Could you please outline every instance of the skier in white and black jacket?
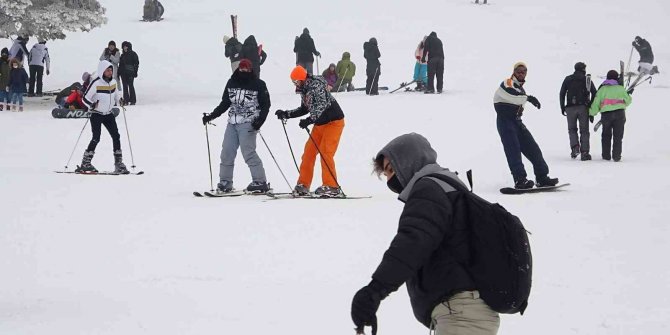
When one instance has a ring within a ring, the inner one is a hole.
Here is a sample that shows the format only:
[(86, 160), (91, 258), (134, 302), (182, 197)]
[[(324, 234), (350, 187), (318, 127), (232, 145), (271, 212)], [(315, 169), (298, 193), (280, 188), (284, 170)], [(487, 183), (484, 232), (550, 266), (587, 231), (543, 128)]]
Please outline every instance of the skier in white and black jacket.
[(245, 161), (249, 168), (253, 181), (247, 186), (246, 191), (266, 193), (269, 189), (262, 161), (256, 151), (256, 138), (258, 132), (266, 120), (271, 103), (269, 93), (265, 82), (257, 77), (254, 71), (252, 62), (247, 59), (242, 59), (238, 67), (226, 84), (221, 102), (211, 114), (204, 115), (202, 119), (204, 125), (228, 111), (229, 117), (222, 145), (220, 169), (220, 180), (217, 186), (217, 191), (221, 193), (233, 192), (233, 178), (234, 164), (238, 148), (240, 148)]
[(84, 94), (83, 100), (91, 113), (90, 122), (93, 136), (83, 156), (81, 165), (77, 167), (76, 172), (83, 173), (98, 173), (91, 163), (96, 147), (100, 140), (101, 130), (103, 124), (112, 138), (116, 173), (125, 174), (129, 173), (122, 160), (122, 153), (120, 141), (120, 136), (112, 109), (120, 105), (120, 100), (118, 90), (118, 84), (113, 75), (113, 65), (108, 61), (104, 60), (99, 63), (97, 73), (100, 75), (92, 81)]

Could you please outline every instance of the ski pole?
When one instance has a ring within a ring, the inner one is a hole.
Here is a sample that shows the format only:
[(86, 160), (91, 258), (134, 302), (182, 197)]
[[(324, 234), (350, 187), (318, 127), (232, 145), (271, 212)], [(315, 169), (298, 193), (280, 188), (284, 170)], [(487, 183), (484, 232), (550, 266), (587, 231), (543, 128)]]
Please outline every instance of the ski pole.
[(297, 164), (294, 153), (292, 149), (291, 143), (288, 136), (285, 125), (286, 125), (287, 120), (286, 119), (282, 119), (281, 121), (286, 137), (291, 154), (293, 161), (298, 172), (299, 174), (300, 170)]
[(325, 165), (331, 176), (335, 181), (336, 184), (342, 193), (343, 196), (346, 197), (346, 195), (343, 190), (336, 177), (332, 170), (326, 161), (316, 142), (312, 136), (310, 130), (307, 128), (304, 129), (307, 131), (308, 135), (318, 152), (324, 165)]
[(134, 170), (136, 166), (135, 167), (134, 159), (129, 132), (127, 124), (126, 114), (126, 110), (124, 106), (121, 106), (122, 108), (124, 120), (125, 127), (127, 135), (129, 148), (131, 157), (131, 168)]
[(65, 166), (65, 171), (67, 171), (69, 164), (78, 144), (85, 128), (89, 121), (88, 117), (80, 133), (73, 149)]
[[(375, 82), (377, 79), (377, 75), (379, 71), (379, 66), (378, 66), (375, 71), (375, 75), (373, 77), (373, 81), (372, 81), (370, 89), (370, 93), (368, 93), (369, 95), (372, 91), (374, 86), (375, 86)], [(377, 85), (378, 87), (378, 82)]]
[[(210, 181), (210, 191), (214, 192), (213, 184), (213, 180), (212, 167), (211, 158), (210, 147), (207, 124), (204, 124), (205, 128), (207, 144), (208, 159), (209, 163)], [(204, 116), (208, 114), (204, 113), (203, 113)]]
[(343, 76), (339, 83), (338, 87), (336, 91), (336, 92), (340, 92), (340, 89), (342, 84), (345, 79), (349, 69), (349, 66), (346, 67), (348, 68), (346, 68)]
[(258, 130), (258, 134), (259, 134), (262, 140), (270, 154), (273, 160), (280, 172), (282, 176), (287, 184), (287, 185), (291, 190), (291, 186), (290, 184), (278, 163), (276, 159), (260, 131), (261, 130)]

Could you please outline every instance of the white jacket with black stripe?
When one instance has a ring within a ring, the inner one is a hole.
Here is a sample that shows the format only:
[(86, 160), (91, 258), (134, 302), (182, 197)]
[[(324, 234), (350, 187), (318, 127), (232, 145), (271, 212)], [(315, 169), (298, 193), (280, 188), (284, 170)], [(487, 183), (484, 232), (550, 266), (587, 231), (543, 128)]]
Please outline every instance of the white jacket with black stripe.
[(99, 63), (98, 70), (98, 76), (91, 82), (84, 95), (83, 99), (84, 103), (88, 105), (89, 110), (94, 113), (105, 115), (111, 114), (113, 108), (119, 105), (119, 97), (116, 80), (112, 77), (109, 81), (103, 78), (103, 75), (106, 69), (114, 66), (108, 61), (104, 60)]

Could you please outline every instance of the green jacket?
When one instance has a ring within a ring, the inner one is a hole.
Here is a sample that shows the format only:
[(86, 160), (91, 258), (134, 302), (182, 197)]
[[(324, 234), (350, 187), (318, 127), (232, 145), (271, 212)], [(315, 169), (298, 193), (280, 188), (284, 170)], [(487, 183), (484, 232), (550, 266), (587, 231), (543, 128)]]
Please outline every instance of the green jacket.
[(350, 81), (355, 76), (356, 68), (355, 64), (350, 60), (350, 52), (344, 52), (341, 60), (337, 63), (336, 70), (337, 75), (339, 80), (343, 80), (342, 79)]
[(9, 81), (10, 67), (7, 61), (3, 60), (0, 59), (0, 89), (5, 90), (8, 85)]
[(607, 112), (617, 110), (624, 109), (631, 104), (632, 98), (623, 86), (606, 81), (598, 90), (589, 110), (589, 115), (594, 116), (601, 112)]

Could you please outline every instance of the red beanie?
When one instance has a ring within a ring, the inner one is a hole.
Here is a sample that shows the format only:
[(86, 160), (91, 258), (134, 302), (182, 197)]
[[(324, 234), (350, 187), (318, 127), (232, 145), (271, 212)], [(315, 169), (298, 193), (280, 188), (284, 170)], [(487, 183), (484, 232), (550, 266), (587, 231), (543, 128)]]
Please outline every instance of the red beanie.
[(241, 59), (238, 68), (240, 69), (253, 70), (251, 61), (248, 59)]

